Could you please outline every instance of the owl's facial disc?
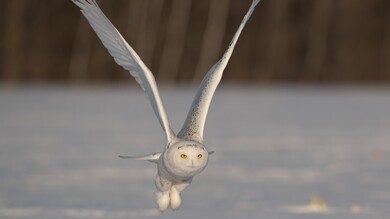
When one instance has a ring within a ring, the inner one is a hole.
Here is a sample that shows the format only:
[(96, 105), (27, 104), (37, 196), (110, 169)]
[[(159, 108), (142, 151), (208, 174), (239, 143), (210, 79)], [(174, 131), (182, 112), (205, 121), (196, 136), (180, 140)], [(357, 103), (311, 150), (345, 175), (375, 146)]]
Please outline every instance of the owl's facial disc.
[[(203, 151), (199, 151), (197, 155), (196, 151), (192, 151), (186, 150), (185, 152), (184, 150), (182, 154), (180, 154), (180, 158), (187, 160), (187, 159), (191, 159), (191, 168), (195, 168), (197, 166), (196, 164), (205, 162), (204, 161), (204, 155), (203, 157), (204, 152)], [(188, 153), (192, 154), (189, 156), (186, 154)], [(199, 161), (200, 162), (196, 162), (198, 159)], [(195, 155), (197, 156), (192, 156)], [(188, 163), (187, 161), (186, 163)], [(195, 159), (195, 162), (194, 161)]]
[(201, 166), (202, 166), (205, 161), (204, 159), (207, 158), (204, 156), (208, 154), (204, 147), (196, 145), (186, 145), (184, 146), (180, 146), (177, 148), (178, 152), (175, 156), (179, 156), (181, 158), (182, 162), (180, 162), (182, 165), (187, 166), (191, 168), (195, 168)]
[(170, 147), (166, 155), (166, 165), (170, 172), (174, 175), (182, 177), (190, 177), (195, 175), (201, 172), (205, 167), (208, 161), (208, 153), (204, 146), (200, 144), (191, 142), (182, 142), (178, 144)]

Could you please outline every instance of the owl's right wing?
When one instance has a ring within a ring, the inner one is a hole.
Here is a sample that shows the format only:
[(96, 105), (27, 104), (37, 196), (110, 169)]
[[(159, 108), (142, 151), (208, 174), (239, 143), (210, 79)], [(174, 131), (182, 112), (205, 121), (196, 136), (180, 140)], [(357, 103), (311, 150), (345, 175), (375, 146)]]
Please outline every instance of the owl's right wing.
[(204, 78), (201, 83), (198, 89), (195, 97), (193, 101), (185, 122), (181, 130), (178, 134), (179, 137), (190, 140), (194, 140), (203, 143), (203, 132), (206, 118), (213, 95), (222, 77), (225, 68), (232, 54), (237, 41), (247, 21), (248, 21), (256, 6), (261, 0), (253, 0), (251, 5), (248, 11), (244, 17), (240, 25), (228, 47), (223, 56), (218, 62), (213, 65)]
[(120, 158), (125, 159), (143, 160), (145, 160), (150, 162), (157, 163), (162, 153), (158, 152), (148, 155), (142, 156), (125, 156), (119, 155)]
[(115, 60), (117, 64), (128, 70), (140, 85), (142, 89), (146, 92), (148, 96), (154, 111), (166, 135), (167, 143), (171, 142), (175, 138), (175, 134), (172, 130), (169, 123), (168, 118), (159, 93), (154, 76), (136, 53), (124, 39), (119, 32), (104, 14), (99, 7), (95, 0), (72, 0), (81, 10), (81, 11), (108, 51)]

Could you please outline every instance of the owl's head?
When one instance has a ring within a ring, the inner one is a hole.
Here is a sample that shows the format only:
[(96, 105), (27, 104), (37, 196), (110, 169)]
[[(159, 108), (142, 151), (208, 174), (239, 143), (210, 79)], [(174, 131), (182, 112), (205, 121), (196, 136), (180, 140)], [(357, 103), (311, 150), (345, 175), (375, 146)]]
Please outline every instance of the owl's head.
[(177, 177), (184, 178), (188, 178), (200, 173), (206, 166), (208, 161), (208, 157), (209, 153), (203, 145), (197, 142), (189, 141), (181, 141), (174, 144), (169, 147), (164, 153), (164, 163), (168, 171), (173, 175)]

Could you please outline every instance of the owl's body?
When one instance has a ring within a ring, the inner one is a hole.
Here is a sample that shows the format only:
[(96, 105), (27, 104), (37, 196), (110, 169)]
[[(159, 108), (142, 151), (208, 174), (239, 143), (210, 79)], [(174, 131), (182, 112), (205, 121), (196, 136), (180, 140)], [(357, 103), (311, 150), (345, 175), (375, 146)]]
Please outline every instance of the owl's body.
[(180, 192), (184, 190), (191, 182), (193, 177), (203, 171), (207, 164), (208, 160), (208, 153), (205, 147), (201, 144), (196, 142), (183, 140), (179, 140), (169, 147), (162, 153), (157, 162), (157, 167), (158, 171), (155, 184), (158, 191), (156, 193), (156, 201), (160, 210), (163, 211), (169, 206), (174, 210), (178, 208), (181, 203)]
[(153, 75), (140, 58), (100, 9), (95, 0), (71, 0), (77, 5), (105, 46), (118, 64), (130, 72), (148, 96), (154, 111), (165, 133), (167, 143), (165, 149), (162, 153), (154, 153), (150, 155), (137, 157), (129, 156), (119, 156), (122, 158), (129, 158), (150, 161), (157, 164), (156, 191), (156, 201), (160, 211), (164, 211), (170, 206), (173, 210), (178, 209), (181, 203), (180, 192), (184, 190), (191, 182), (194, 176), (203, 171), (207, 164), (208, 160), (208, 155), (214, 152), (208, 152), (203, 144), (203, 132), (207, 114), (211, 101), (213, 95), (222, 77), (225, 68), (232, 54), (236, 43), (240, 34), (260, 0), (253, 0), (249, 9), (222, 58), (210, 68), (197, 91), (183, 126), (179, 133), (176, 135), (171, 128)]
[(214, 153), (213, 151), (208, 152), (204, 145), (196, 141), (186, 140), (176, 137), (171, 144), (167, 146), (165, 151), (161, 153), (154, 153), (149, 155), (136, 157), (130, 156), (119, 156), (122, 158), (127, 159), (146, 160), (157, 164), (157, 175), (155, 183), (157, 189), (156, 196), (156, 202), (160, 211), (165, 211), (169, 206), (174, 210), (178, 209), (181, 203), (180, 192), (184, 190), (191, 182), (193, 177), (203, 171), (207, 165), (208, 161), (208, 155)]

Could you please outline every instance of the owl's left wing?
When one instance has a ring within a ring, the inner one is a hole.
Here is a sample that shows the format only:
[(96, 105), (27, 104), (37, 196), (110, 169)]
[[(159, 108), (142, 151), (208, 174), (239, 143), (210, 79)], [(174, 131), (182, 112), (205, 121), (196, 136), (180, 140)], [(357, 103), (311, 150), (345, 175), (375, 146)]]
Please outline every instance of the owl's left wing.
[(185, 122), (181, 130), (178, 135), (179, 137), (190, 140), (194, 140), (203, 143), (203, 132), (206, 118), (207, 114), (211, 101), (213, 95), (222, 77), (225, 68), (232, 54), (237, 41), (244, 27), (260, 0), (253, 0), (253, 1), (248, 11), (243, 19), (230, 44), (228, 48), (223, 55), (223, 57), (215, 64), (211, 68), (206, 75), (202, 81), (200, 86), (197, 91), (196, 95), (189, 111)]
[(120, 33), (104, 14), (99, 7), (95, 0), (72, 0), (81, 10), (82, 13), (88, 21), (108, 51), (115, 60), (117, 64), (128, 70), (148, 96), (154, 111), (162, 127), (165, 132), (168, 145), (175, 137), (175, 135), (170, 126), (169, 121), (158, 90), (155, 79), (152, 73), (143, 62), (137, 54), (124, 39)]

